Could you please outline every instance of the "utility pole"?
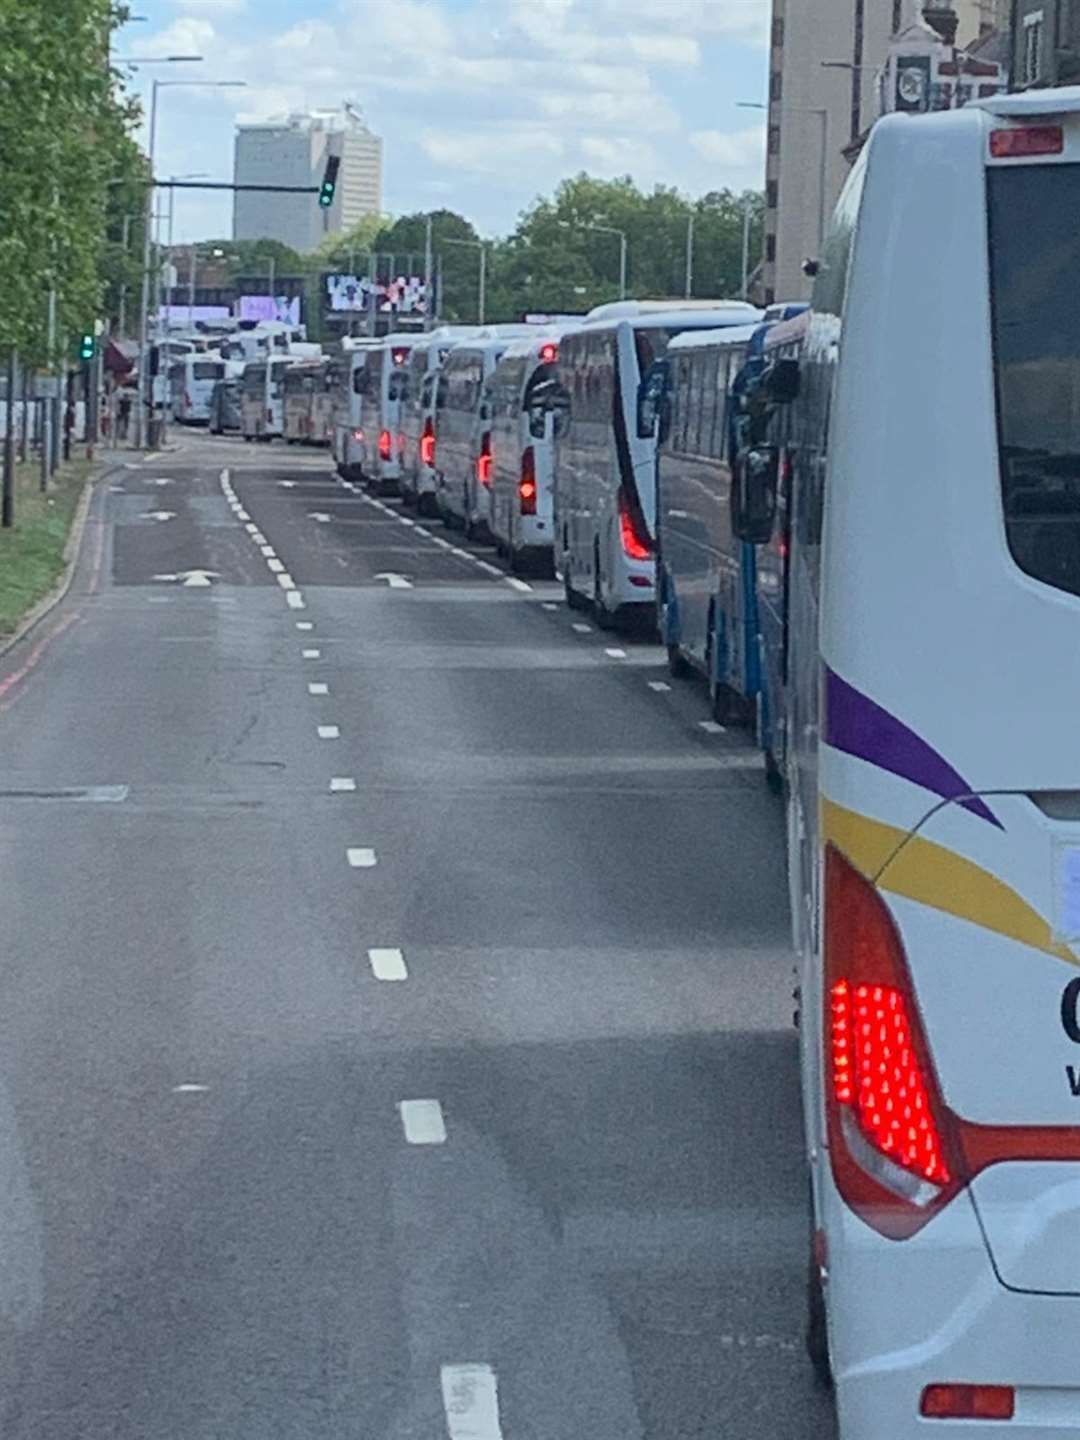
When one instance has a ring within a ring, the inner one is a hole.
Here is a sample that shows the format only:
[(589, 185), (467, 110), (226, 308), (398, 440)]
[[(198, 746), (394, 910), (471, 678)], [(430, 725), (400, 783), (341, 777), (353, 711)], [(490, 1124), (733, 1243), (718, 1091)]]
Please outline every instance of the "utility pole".
[[(121, 285), (119, 300), (118, 331), (121, 337), (125, 335), (127, 287), (125, 278)], [(123, 219), (122, 226), (122, 249), (126, 258), (128, 252), (131, 218), (127, 214)]]
[(3, 528), (11, 528), (14, 522), (15, 450), (15, 418), (16, 352), (12, 346), (8, 351), (7, 374), (7, 397), (6, 428), (4, 444), (2, 511), (0, 522)]
[(424, 269), (425, 283), (425, 329), (431, 330), (434, 322), (434, 312), (432, 292), (433, 278), (432, 270), (433, 250), (433, 223), (432, 216), (430, 212), (426, 218), (425, 235)]
[[(264, 391), (264, 419), (267, 429), (267, 439), (270, 439), (270, 427), (272, 412), (272, 387), (273, 331), (267, 333), (267, 355)], [(268, 292), (271, 298), (274, 311), (276, 317), (276, 303), (274, 299), (276, 269), (275, 258), (272, 254), (269, 258), (268, 281)]]
[(189, 303), (189, 328), (193, 323), (193, 314), (195, 306), (197, 259), (197, 247), (193, 242), (191, 248), (189, 272), (189, 291), (188, 295)]
[(486, 298), (486, 243), (481, 240), (480, 245), (479, 278), (478, 314), (478, 324), (483, 326), (485, 322)]
[(689, 300), (692, 296), (695, 213), (691, 208), (688, 221), (686, 243), (685, 278), (685, 298)]
[(749, 194), (744, 201), (742, 249), (741, 286), (740, 294), (742, 299), (747, 299), (749, 279), (749, 252), (751, 221), (751, 202)]
[(42, 433), (42, 446), (40, 486), (42, 492), (46, 491), (55, 468), (56, 438), (59, 428), (60, 396), (60, 383), (55, 371), (55, 345), (57, 297), (55, 288), (52, 284), (48, 293), (47, 308), (47, 343), (46, 366), (48, 374), (48, 393), (44, 401)]

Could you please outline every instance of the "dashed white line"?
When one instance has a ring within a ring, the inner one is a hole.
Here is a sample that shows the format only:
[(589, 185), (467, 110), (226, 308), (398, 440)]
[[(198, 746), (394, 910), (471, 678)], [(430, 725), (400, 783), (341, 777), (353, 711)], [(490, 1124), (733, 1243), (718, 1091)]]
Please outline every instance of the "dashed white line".
[(356, 790), (356, 780), (351, 777), (331, 777), (329, 789), (331, 793), (350, 793)]
[(320, 725), (316, 728), (319, 739), (336, 739), (340, 737), (340, 728), (336, 725)]
[(251, 532), (250, 532), (255, 543), (261, 545), (268, 543), (265, 536), (257, 529)]
[(433, 543), (442, 548), (448, 549), (452, 548), (451, 542), (441, 537), (432, 535), (430, 538), (432, 539)]
[(285, 567), (282, 561), (276, 557), (266, 559), (268, 568), (274, 573), (279, 576), (286, 573)]
[[(289, 591), (295, 590), (295, 582), (289, 574), (285, 573), (278, 573), (276, 576), (277, 582), (282, 589)], [(273, 569), (273, 562), (267, 562)]]
[(460, 547), (452, 547), (451, 553), (460, 558), (471, 559), (475, 558), (471, 554), (471, 553)]
[(314, 629), (313, 622), (307, 621), (297, 621), (296, 624), (296, 628), (301, 631), (310, 631)]
[(272, 546), (268, 544), (260, 545), (260, 551), (263, 556), (268, 558), (276, 556), (276, 552)]
[(390, 982), (407, 980), (408, 973), (403, 954), (400, 948), (372, 948), (367, 951), (372, 971), (378, 980)]
[(400, 514), (398, 517), (400, 523), (408, 527), (415, 527), (416, 523), (414, 520), (409, 517)]
[(447, 1138), (446, 1126), (440, 1102), (435, 1099), (415, 1099), (400, 1102), (398, 1106), (406, 1141), (411, 1144), (443, 1144)]
[(574, 622), (571, 627), (576, 633), (587, 634), (592, 633), (592, 628), (589, 624), (582, 622)]
[(317, 648), (304, 648), (302, 651), (302, 658), (309, 660), (319, 659), (321, 656), (321, 650)]
[(699, 728), (710, 734), (717, 734), (726, 733), (726, 727), (713, 719), (698, 721)]
[(669, 683), (662, 681), (648, 681), (648, 688), (658, 693), (670, 692), (672, 688)]
[(505, 577), (505, 583), (517, 590), (523, 592), (531, 592), (533, 588), (529, 583), (512, 576)]
[(609, 658), (618, 659), (627, 658), (627, 652), (623, 649), (616, 647), (607, 647), (604, 652)]
[(374, 849), (367, 847), (348, 847), (346, 853), (349, 866), (353, 868), (373, 868), (378, 861)]
[(197, 1083), (182, 1083), (173, 1087), (173, 1093), (181, 1094), (196, 1093), (204, 1093), (209, 1090), (209, 1086)]
[(441, 1388), (449, 1440), (503, 1440), (499, 1413), (496, 1375), (491, 1366), (481, 1363), (444, 1364), (440, 1369)]
[(241, 508), (236, 510), (237, 518), (244, 522), (250, 519), (249, 514), (243, 509)]
[(328, 684), (321, 682), (313, 682), (308, 684), (307, 688), (310, 695), (315, 696), (324, 696), (329, 694), (329, 688)]
[(431, 533), (428, 529), (417, 524), (415, 527), (415, 534), (430, 538)]
[(258, 526), (253, 522), (249, 522), (245, 527), (248, 533), (254, 538), (258, 535)]
[(476, 561), (477, 566), (489, 574), (497, 576), (502, 574), (498, 567), (488, 562), (478, 558)]
[(543, 602), (541, 608), (547, 611), (555, 611), (559, 609), (557, 602)]

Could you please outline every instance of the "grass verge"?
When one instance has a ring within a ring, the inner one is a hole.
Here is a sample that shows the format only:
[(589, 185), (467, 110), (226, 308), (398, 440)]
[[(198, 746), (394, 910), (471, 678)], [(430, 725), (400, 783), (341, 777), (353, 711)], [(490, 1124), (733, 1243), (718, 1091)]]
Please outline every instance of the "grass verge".
[(13, 528), (0, 530), (0, 640), (12, 634), (28, 611), (54, 587), (63, 572), (63, 554), (83, 484), (94, 468), (91, 462), (74, 458), (56, 472), (47, 496), (40, 491), (40, 473), (37, 463), (17, 466)]

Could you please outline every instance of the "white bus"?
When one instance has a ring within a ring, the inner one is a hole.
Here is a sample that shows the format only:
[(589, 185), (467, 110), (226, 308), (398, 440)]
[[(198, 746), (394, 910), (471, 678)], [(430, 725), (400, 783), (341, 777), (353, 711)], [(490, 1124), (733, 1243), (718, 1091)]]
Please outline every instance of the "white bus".
[(1080, 883), (1080, 670), (1074, 661), (1080, 625), (1080, 288), (1080, 87), (988, 97), (955, 111), (880, 119), (845, 185), (821, 256), (803, 347), (765, 368), (763, 424), (737, 465), (735, 511), (743, 537), (756, 542), (772, 527), (779, 450), (774, 421), (794, 445), (791, 476), (788, 818), (792, 911), (799, 962), (802, 1093), (813, 1210), (809, 1300), (811, 1357), (835, 1386), (841, 1440), (922, 1440), (999, 1433), (1020, 1440), (1080, 1437)]
[(335, 373), (333, 369), (334, 362), (322, 357), (297, 362), (285, 369), (283, 383), (283, 431), (285, 440), (291, 444), (328, 445), (332, 428), (332, 388)]
[(505, 556), (513, 573), (526, 566), (550, 569), (553, 561), (554, 533), (554, 442), (556, 429), (566, 423), (566, 409), (557, 403), (554, 393), (560, 331), (548, 330), (510, 344), (493, 374), (489, 456), (491, 474), (488, 527), (499, 553)]
[(249, 362), (244, 366), (241, 378), (241, 431), (245, 441), (269, 441), (284, 434), (284, 372), (295, 360), (287, 354)]
[(404, 499), (424, 513), (436, 513), (437, 472), (435, 461), (435, 404), (438, 373), (455, 343), (475, 333), (477, 326), (444, 326), (414, 338), (408, 362), (408, 380), (401, 410), (400, 427), (404, 442), (401, 464), (400, 488)]
[[(482, 516), (477, 490), (484, 487), (478, 477), (480, 411), (485, 385), (511, 340), (535, 334), (535, 327), (509, 324), (486, 327), (452, 348), (440, 372), (436, 393), (435, 443), (438, 480), (437, 501), (440, 514), (448, 525), (471, 529), (486, 518), (487, 500), (484, 495)], [(486, 474), (486, 462), (480, 468)]]
[(559, 350), (558, 379), (569, 401), (569, 420), (556, 448), (556, 563), (563, 580), (568, 604), (578, 608), (591, 604), (601, 627), (610, 627), (655, 604), (655, 434), (638, 434), (638, 386), (652, 363), (664, 353), (671, 337), (685, 330), (744, 325), (759, 318), (760, 312), (745, 302), (723, 302), (666, 308), (658, 302), (626, 302), (600, 307), (587, 317), (581, 328), (566, 335)]
[(206, 425), (210, 417), (210, 403), (215, 383), (226, 378), (226, 361), (213, 355), (191, 352), (171, 362), (169, 369), (170, 404), (173, 418), (180, 423)]
[(332, 448), (337, 470), (343, 479), (357, 482), (364, 476), (364, 458), (363, 399), (367, 384), (366, 368), (370, 358), (380, 343), (376, 338), (344, 338), (339, 365), (334, 373)]

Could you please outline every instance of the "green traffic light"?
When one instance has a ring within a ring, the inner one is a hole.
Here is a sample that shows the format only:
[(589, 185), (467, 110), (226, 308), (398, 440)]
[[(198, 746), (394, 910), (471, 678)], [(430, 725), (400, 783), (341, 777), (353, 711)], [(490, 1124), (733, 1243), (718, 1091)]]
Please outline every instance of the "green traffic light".
[(328, 208), (333, 205), (341, 157), (335, 155), (331, 155), (327, 157), (325, 170), (318, 197), (319, 207)]
[(96, 346), (95, 335), (88, 333), (82, 336), (80, 347), (80, 359), (86, 361), (91, 360), (95, 357)]

